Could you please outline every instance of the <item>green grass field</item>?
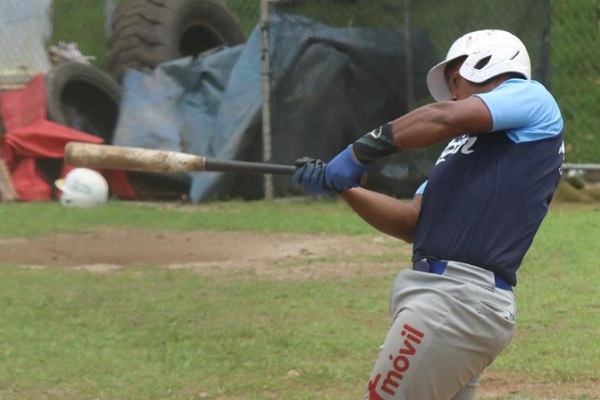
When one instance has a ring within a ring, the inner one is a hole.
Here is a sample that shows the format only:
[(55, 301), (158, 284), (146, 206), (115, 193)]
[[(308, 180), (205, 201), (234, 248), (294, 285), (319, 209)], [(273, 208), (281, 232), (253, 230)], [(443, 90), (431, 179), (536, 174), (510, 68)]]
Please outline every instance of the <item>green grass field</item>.
[[(127, 266), (104, 274), (58, 266), (42, 268), (0, 262), (0, 398), (4, 400), (39, 399), (157, 399), (359, 399), (388, 324), (387, 297), (395, 271), (372, 275), (366, 272), (388, 262), (406, 265), (407, 259), (390, 246), (388, 253), (358, 259), (366, 273), (307, 279), (298, 278), (291, 270), (298, 266), (291, 260), (278, 265), (281, 280), (247, 271), (231, 273), (224, 268), (208, 275), (189, 269), (168, 269), (161, 265)], [(599, 312), (600, 278), (597, 267), (600, 254), (596, 236), (600, 228), (600, 207), (563, 205), (553, 208), (543, 224), (520, 273), (516, 294), (519, 300), (518, 325), (514, 341), (488, 371), (482, 383), (487, 399), (600, 399), (600, 325)], [(57, 203), (1, 204), (0, 246), (8, 246), (14, 238), (54, 237), (57, 233), (88, 233), (106, 229), (162, 232), (164, 236), (192, 230), (298, 233), (368, 237), (375, 233), (338, 201), (294, 201), (222, 202), (193, 206), (131, 203), (112, 201), (104, 208), (87, 210), (65, 209)], [(314, 268), (350, 265), (347, 256), (309, 257), (303, 261)], [(494, 396), (489, 387), (511, 388), (510, 394)]]

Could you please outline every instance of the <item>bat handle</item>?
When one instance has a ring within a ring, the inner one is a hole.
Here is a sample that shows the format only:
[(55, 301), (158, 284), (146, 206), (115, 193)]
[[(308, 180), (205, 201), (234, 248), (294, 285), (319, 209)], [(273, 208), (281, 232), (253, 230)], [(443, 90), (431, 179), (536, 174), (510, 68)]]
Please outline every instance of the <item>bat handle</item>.
[(296, 170), (296, 166), (290, 165), (273, 164), (257, 162), (253, 162), (230, 160), (222, 160), (207, 158), (205, 162), (205, 171), (236, 172), (244, 172), (264, 174), (271, 174), (292, 175)]

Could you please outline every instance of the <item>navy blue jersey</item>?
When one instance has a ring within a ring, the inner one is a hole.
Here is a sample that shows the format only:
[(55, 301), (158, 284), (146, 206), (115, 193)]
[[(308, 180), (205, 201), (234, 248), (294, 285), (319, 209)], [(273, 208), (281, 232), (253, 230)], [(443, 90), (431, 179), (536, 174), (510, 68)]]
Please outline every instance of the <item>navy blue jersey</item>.
[(512, 78), (489, 93), (479, 95), (490, 111), (493, 121), (493, 131), (459, 137), (450, 142), (436, 163), (422, 192), (423, 198), (414, 241), (413, 261), (424, 258), (460, 261), (494, 271), (512, 285), (517, 285), (516, 273), (547, 211), (560, 177), (564, 157), (563, 122), (558, 106), (549, 92), (538, 82)]

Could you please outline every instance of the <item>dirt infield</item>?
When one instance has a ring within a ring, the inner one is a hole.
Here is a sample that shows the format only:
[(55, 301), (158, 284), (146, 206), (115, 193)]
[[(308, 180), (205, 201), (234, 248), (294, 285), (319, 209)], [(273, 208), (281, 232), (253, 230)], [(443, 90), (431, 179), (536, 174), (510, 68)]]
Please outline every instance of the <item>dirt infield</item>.
[[(32, 239), (0, 239), (0, 257), (4, 262), (37, 267), (52, 266), (81, 269), (103, 272), (130, 266), (164, 266), (171, 269), (190, 268), (202, 273), (227, 272), (237, 272), (244, 271), (253, 275), (263, 275), (277, 280), (282, 262), (291, 267), (285, 271), (285, 279), (312, 278), (317, 279), (334, 276), (342, 278), (359, 272), (353, 265), (330, 265), (327, 269), (306, 265), (301, 261), (311, 258), (366, 256), (394, 253), (406, 261), (409, 260), (410, 247), (382, 235), (354, 236), (310, 235), (279, 233), (222, 232), (210, 231), (184, 232), (165, 232), (130, 230), (125, 231), (105, 230), (99, 232), (80, 234), (60, 234)], [(359, 273), (378, 274), (389, 273), (392, 268), (398, 268), (398, 263), (389, 263)]]

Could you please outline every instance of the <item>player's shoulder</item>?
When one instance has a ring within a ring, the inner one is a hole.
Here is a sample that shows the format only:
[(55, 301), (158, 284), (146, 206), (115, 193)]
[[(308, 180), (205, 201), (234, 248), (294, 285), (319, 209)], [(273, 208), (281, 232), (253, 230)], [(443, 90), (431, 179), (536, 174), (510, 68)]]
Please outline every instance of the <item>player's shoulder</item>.
[(547, 88), (541, 83), (537, 81), (518, 78), (513, 78), (503, 82), (490, 92), (478, 95), (490, 107), (500, 104), (502, 108), (508, 108), (514, 110), (527, 110), (532, 108), (552, 110), (552, 112), (558, 112), (559, 108), (556, 100)]
[(545, 86), (538, 81), (515, 78), (504, 81), (492, 91), (478, 95), (484, 102), (491, 113), (494, 131), (505, 131), (513, 141), (518, 142), (538, 140), (559, 135), (564, 127), (560, 109), (555, 99)]
[(548, 90), (541, 82), (534, 80), (518, 78), (513, 78), (505, 81), (498, 86), (494, 91), (509, 93), (514, 94), (515, 92), (520, 93), (528, 93), (529, 96), (534, 95), (541, 95), (548, 96), (552, 97), (552, 95)]

